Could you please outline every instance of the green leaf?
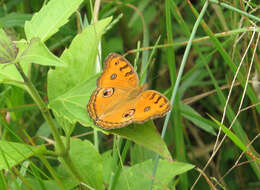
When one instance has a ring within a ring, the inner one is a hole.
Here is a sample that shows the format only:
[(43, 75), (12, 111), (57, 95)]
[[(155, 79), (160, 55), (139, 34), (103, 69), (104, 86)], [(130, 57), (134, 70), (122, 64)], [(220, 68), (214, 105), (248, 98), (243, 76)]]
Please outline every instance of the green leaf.
[(84, 0), (64, 0), (60, 1), (55, 0), (51, 0), (48, 4), (43, 6), (39, 12), (35, 14), (31, 20), (32, 21), (26, 21), (25, 24), (25, 33), (28, 41), (32, 39), (34, 37), (38, 37), (43, 41), (47, 40), (50, 37), (57, 32), (59, 28), (68, 22), (68, 18), (74, 13), (82, 2)]
[(109, 17), (87, 27), (79, 34), (74, 38), (69, 48), (64, 51), (61, 58), (68, 66), (65, 68), (57, 68), (54, 70), (51, 69), (48, 74), (48, 96), (50, 100), (52, 100), (57, 97), (65, 93), (80, 83), (91, 77), (95, 72), (95, 65), (97, 54), (97, 48), (104, 30), (107, 25), (108, 25), (112, 18)]
[[(46, 180), (43, 179), (38, 176), (35, 177), (35, 173), (34, 172), (34, 177), (30, 175), (26, 175), (29, 176), (25, 178), (28, 183), (29, 183), (33, 190), (43, 190), (41, 189), (48, 190), (59, 190), (63, 189), (59, 186), (58, 182), (52, 179)], [(60, 164), (57, 168), (55, 168), (57, 176), (59, 177), (61, 183), (65, 190), (70, 190), (79, 185), (78, 181), (73, 177), (71, 175), (68, 171), (64, 166), (65, 165)], [(22, 190), (28, 190), (28, 186), (24, 183), (22, 185)], [(14, 183), (12, 183), (10, 187), (14, 187), (10, 189), (16, 189)]]
[[(111, 20), (111, 16), (110, 18), (104, 19), (94, 24), (87, 27), (83, 30), (81, 34), (77, 35), (72, 42), (69, 48), (62, 53), (61, 59), (67, 64), (67, 68), (57, 68), (54, 70), (51, 69), (48, 73), (48, 96), (50, 101), (49, 106), (53, 111), (57, 117), (62, 117), (74, 124), (81, 118), (88, 119), (83, 121), (86, 123), (92, 124), (87, 115), (86, 107), (84, 108), (87, 104), (87, 102), (94, 88), (96, 81), (96, 77), (91, 83), (91, 87), (88, 83), (85, 83), (87, 79), (95, 73), (95, 66), (97, 54), (97, 48), (102, 34), (105, 28)], [(82, 98), (81, 98), (72, 103), (67, 102), (68, 100), (79, 93)], [(73, 106), (73, 103), (80, 101), (80, 105)], [(62, 122), (59, 123), (63, 127)], [(89, 97), (86, 100), (85, 97)], [(65, 131), (68, 131), (67, 127)], [(73, 113), (78, 113), (76, 115)]]
[(40, 145), (40, 144), (44, 144), (45, 140), (41, 138), (42, 137), (44, 137), (48, 138), (51, 134), (51, 132), (50, 127), (49, 127), (47, 122), (45, 121), (44, 123), (40, 125), (35, 135), (36, 137), (41, 137), (35, 140), (35, 144)]
[(14, 12), (9, 14), (8, 14), (3, 17), (0, 18), (0, 27), (16, 27), (14, 26), (24, 27), (24, 24), (26, 20), (30, 20), (32, 16), (31, 14), (27, 14)]
[(18, 58), (17, 61), (21, 62), (21, 61), (29, 63), (34, 63), (46, 66), (65, 66), (65, 65), (62, 60), (57, 57), (49, 51), (49, 50), (45, 45), (40, 39), (41, 38), (32, 38), (30, 42), (27, 46), (27, 47), (21, 54)]
[(171, 156), (165, 143), (162, 139), (155, 126), (152, 120), (150, 120), (142, 124), (135, 124), (122, 128), (108, 131), (114, 134), (120, 135), (120, 136), (135, 142), (136, 143), (143, 146), (148, 149), (152, 151), (157, 153), (163, 157), (168, 160), (172, 160)]
[(150, 159), (154, 159), (156, 157), (156, 153), (151, 151), (146, 148), (143, 148), (145, 147), (138, 145), (140, 144), (135, 144), (131, 146), (130, 151), (130, 162), (132, 165), (135, 164), (143, 162)]
[(103, 181), (105, 184), (109, 184), (109, 183), (111, 179), (111, 175), (114, 175), (116, 170), (116, 167), (113, 167), (114, 164), (113, 163), (112, 150), (108, 150), (108, 151), (103, 153), (102, 155), (103, 165)]
[(148, 149), (153, 151), (159, 154), (166, 159), (171, 160), (171, 156), (164, 142), (161, 138), (154, 125), (152, 121), (149, 121), (143, 124), (137, 124), (119, 129), (117, 129), (106, 131), (96, 126), (90, 118), (87, 111), (87, 105), (90, 97), (92, 93), (96, 88), (96, 81), (99, 75), (97, 75), (82, 83), (79, 83), (77, 86), (61, 96), (60, 96), (53, 100), (49, 102), (49, 107), (57, 114), (64, 117), (68, 120), (72, 122), (72, 123), (79, 122), (84, 126), (91, 126), (106, 133), (110, 133), (122, 136), (123, 137), (135, 142), (143, 146)]
[(9, 169), (27, 159), (35, 154), (37, 150), (35, 147), (20, 143), (5, 141), (1, 140), (0, 143), (0, 170), (5, 169)]
[[(0, 83), (5, 83), (14, 85), (20, 87), (20, 88), (24, 88), (24, 85), (20, 83), (23, 82), (23, 79), (20, 74), (17, 70), (15, 66), (16, 65), (11, 64), (9, 65), (0, 65)], [(27, 46), (26, 41), (24, 40), (19, 40), (21, 41), (16, 41), (15, 43), (19, 50), (18, 53), (17, 58), (22, 53)], [(32, 65), (24, 62), (21, 62), (20, 64), (25, 74), (28, 75), (29, 70), (30, 66)]]
[[(83, 141), (79, 139), (71, 138), (70, 141), (70, 149), (69, 153), (73, 163), (78, 171), (80, 171), (80, 174), (83, 178), (85, 183), (94, 189), (99, 190), (104, 188), (102, 181), (102, 166), (103, 168), (101, 155), (97, 152), (95, 148), (89, 141), (85, 140)], [(62, 164), (66, 167), (63, 163)], [(65, 140), (65, 138), (62, 139)], [(71, 178), (73, 178), (72, 175)]]
[(58, 123), (61, 128), (62, 126), (63, 131), (64, 129), (65, 135), (66, 136), (71, 136), (71, 134), (73, 131), (76, 125), (76, 123), (74, 122), (69, 122), (71, 121), (66, 118), (62, 116), (64, 115), (55, 114), (57, 113), (55, 112), (53, 112), (56, 120)]
[(16, 56), (17, 56), (18, 50), (14, 43), (11, 40), (6, 34), (3, 29), (0, 29), (0, 64), (7, 63), (9, 63), (15, 60)]
[(70, 90), (64, 94), (54, 99), (49, 102), (49, 106), (54, 112), (56, 114), (65, 118), (72, 123), (80, 122), (81, 123), (86, 126), (94, 125), (92, 121), (89, 117), (88, 115), (87, 108), (88, 101), (92, 93), (95, 89), (96, 79), (97, 81), (98, 76), (95, 76), (90, 79), (82, 83), (80, 83), (72, 89)]
[(197, 126), (203, 130), (207, 132), (213, 134), (211, 135), (216, 135), (216, 133), (212, 127), (214, 125), (216, 125), (211, 121), (209, 120), (204, 118), (197, 112), (191, 107), (188, 105), (182, 103), (181, 106), (181, 112), (184, 117), (192, 122)]
[[(52, 180), (45, 180), (38, 178), (40, 177), (35, 177), (35, 178), (30, 176), (25, 178), (28, 183), (29, 183), (32, 188), (32, 189), (37, 190), (37, 189), (42, 190), (44, 186), (44, 190), (49, 190), (47, 189), (56, 190), (60, 190), (59, 186), (58, 186), (56, 181)], [(22, 183), (22, 188), (20, 189), (24, 190), (28, 190), (28, 185), (27, 187), (25, 183)], [(17, 189), (15, 185), (14, 180), (13, 183), (11, 185), (11, 189)], [(70, 189), (65, 189), (68, 190)]]
[(210, 115), (208, 113), (208, 115), (221, 129), (232, 141), (234, 143), (243, 151), (247, 151), (248, 149), (244, 143), (229, 129), (224, 125), (220, 123), (220, 122)]
[[(122, 172), (116, 185), (116, 190), (135, 189), (149, 189), (150, 183), (152, 179), (152, 175), (153, 163), (150, 159), (140, 164), (137, 164), (133, 166), (129, 167), (124, 167)], [(185, 163), (174, 161), (176, 162), (170, 162), (166, 160), (159, 160), (158, 168), (157, 171), (156, 175), (154, 179), (153, 189), (168, 189), (168, 185), (173, 178), (190, 170), (195, 167), (193, 165)]]
[(78, 185), (79, 185), (78, 181), (73, 177), (72, 176), (69, 172), (65, 167), (65, 165), (61, 164), (60, 164), (57, 169), (57, 173), (59, 177), (60, 175), (60, 179), (64, 187), (69, 190), (77, 186)]

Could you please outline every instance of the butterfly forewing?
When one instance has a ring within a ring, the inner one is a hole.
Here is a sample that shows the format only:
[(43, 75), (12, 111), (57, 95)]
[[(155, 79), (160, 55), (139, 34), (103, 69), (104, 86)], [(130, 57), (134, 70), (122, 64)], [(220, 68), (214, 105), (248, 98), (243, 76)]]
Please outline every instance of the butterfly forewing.
[(136, 88), (138, 85), (139, 80), (137, 74), (132, 66), (125, 58), (120, 55), (115, 53), (111, 53), (106, 59), (104, 63), (104, 70), (102, 74), (98, 80), (97, 86), (100, 87), (104, 88), (108, 87), (121, 88)]

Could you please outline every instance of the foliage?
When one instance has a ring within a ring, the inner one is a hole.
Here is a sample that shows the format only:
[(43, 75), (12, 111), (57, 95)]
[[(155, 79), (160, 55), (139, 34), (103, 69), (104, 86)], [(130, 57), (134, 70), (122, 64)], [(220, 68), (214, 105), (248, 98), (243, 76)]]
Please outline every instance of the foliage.
[[(153, 189), (245, 189), (249, 189), (256, 185), (260, 178), (258, 149), (259, 151), (259, 131), (258, 116), (260, 112), (259, 99), (259, 41), (260, 28), (258, 27), (260, 19), (258, 1), (235, 1), (230, 2), (213, 0), (196, 2), (167, 0), (163, 1), (140, 0), (122, 1), (98, 1), (69, 0), (29, 1), (8, 0), (0, 2), (0, 123), (1, 129), (0, 152), (1, 180), (0, 189)], [(104, 130), (95, 125), (89, 116), (86, 107), (100, 73), (104, 59), (110, 52), (118, 52), (125, 55), (135, 67), (142, 81), (146, 81), (150, 88), (155, 89), (165, 94), (171, 101), (173, 108), (165, 118), (112, 130)]]

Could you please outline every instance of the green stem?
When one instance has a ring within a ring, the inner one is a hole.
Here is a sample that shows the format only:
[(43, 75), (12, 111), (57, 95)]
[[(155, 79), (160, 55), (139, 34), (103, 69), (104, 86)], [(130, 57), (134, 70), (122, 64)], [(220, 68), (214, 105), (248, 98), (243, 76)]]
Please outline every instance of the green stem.
[(260, 18), (251, 14), (248, 13), (244, 11), (231, 6), (225, 3), (218, 0), (208, 0), (212, 3), (219, 4), (221, 6), (231, 10), (239, 13), (250, 18), (251, 19), (255, 20), (256, 22), (260, 22)]
[(39, 154), (38, 157), (41, 161), (48, 169), (50, 173), (57, 183), (59, 187), (61, 190), (65, 190), (65, 188), (62, 182), (57, 175), (57, 174), (51, 166), (49, 162), (47, 160), (43, 155)]
[(19, 63), (14, 64), (21, 75), (24, 81), (27, 90), (35, 102), (38, 106), (43, 116), (49, 125), (49, 128), (50, 126), (54, 138), (57, 144), (57, 146), (61, 155), (65, 154), (65, 147), (61, 139), (55, 126), (54, 122), (48, 109), (44, 102), (40, 96), (32, 83), (29, 78), (27, 78), (21, 67)]
[(47, 107), (47, 106), (38, 93), (36, 89), (29, 78), (27, 78), (27, 77), (23, 71), (23, 70), (19, 63), (16, 63), (15, 65), (18, 71), (21, 75), (24, 81), (24, 83), (28, 92), (31, 96), (39, 108), (43, 116), (47, 122), (51, 130), (56, 143), (56, 150), (58, 150), (58, 154), (63, 160), (65, 164), (72, 173), (76, 179), (80, 180), (78, 181), (83, 181), (83, 179), (73, 164), (73, 163), (68, 153), (68, 151), (66, 151), (65, 147), (62, 141), (54, 122), (52, 118), (49, 110)]

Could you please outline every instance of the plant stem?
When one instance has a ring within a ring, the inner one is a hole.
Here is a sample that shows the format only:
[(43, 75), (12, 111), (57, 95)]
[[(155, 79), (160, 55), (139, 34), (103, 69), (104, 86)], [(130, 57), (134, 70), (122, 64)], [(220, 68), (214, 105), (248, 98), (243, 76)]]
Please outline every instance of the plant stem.
[(73, 164), (73, 163), (69, 155), (68, 151), (66, 151), (64, 144), (62, 141), (51, 115), (49, 110), (47, 106), (40, 96), (38, 92), (34, 86), (31, 81), (25, 74), (20, 64), (16, 63), (15, 65), (18, 71), (21, 75), (24, 81), (25, 86), (28, 92), (31, 96), (39, 108), (44, 118), (47, 122), (51, 130), (51, 131), (56, 143), (56, 150), (58, 151), (58, 155), (61, 157), (65, 164), (74, 176), (74, 177), (80, 181), (83, 181), (83, 179)]
[(59, 148), (59, 152), (62, 156), (65, 152), (65, 147), (61, 140), (61, 139), (55, 126), (54, 122), (48, 109), (44, 102), (41, 98), (37, 91), (32, 83), (29, 78), (27, 78), (21, 67), (19, 63), (14, 64), (21, 75), (24, 81), (27, 90), (35, 102), (38, 106), (43, 116), (51, 129), (53, 136), (57, 144), (58, 150)]
[(250, 18), (251, 19), (255, 20), (256, 22), (260, 22), (260, 18), (251, 14), (248, 13), (244, 11), (231, 6), (225, 3), (218, 0), (208, 0), (213, 3), (218, 4), (223, 7), (227, 8), (233, 11), (235, 11), (241, 14), (242, 15), (243, 15)]

